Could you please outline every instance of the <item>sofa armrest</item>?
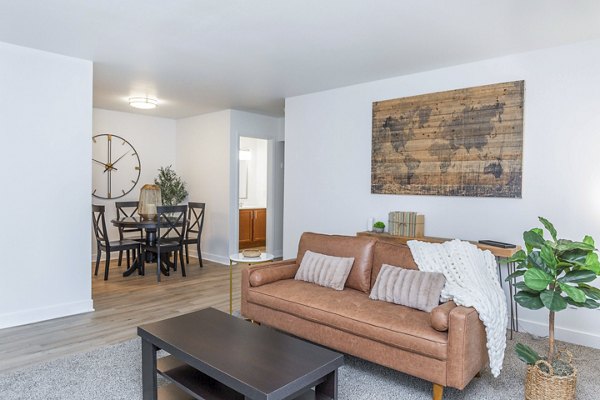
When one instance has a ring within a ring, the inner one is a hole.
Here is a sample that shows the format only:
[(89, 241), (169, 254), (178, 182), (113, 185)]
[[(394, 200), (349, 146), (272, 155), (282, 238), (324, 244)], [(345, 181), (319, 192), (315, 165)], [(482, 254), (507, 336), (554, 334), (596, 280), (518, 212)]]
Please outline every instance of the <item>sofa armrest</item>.
[(458, 306), (451, 310), (449, 315), (448, 338), (447, 379), (447, 386), (453, 387), (462, 390), (473, 378), (478, 373), (487, 365), (488, 359), (487, 345), (485, 328), (476, 310), (471, 307)]
[(453, 301), (449, 301), (436, 307), (432, 310), (430, 314), (430, 319), (431, 325), (436, 331), (444, 332), (448, 330), (449, 324), (450, 313), (453, 309), (457, 307)]
[(283, 279), (293, 271), (293, 278), (298, 267), (295, 258), (281, 261), (257, 265), (242, 269), (241, 286), (241, 314), (246, 315), (245, 311), (247, 304), (248, 290), (251, 285), (251, 276), (257, 275), (252, 279), (257, 283), (251, 286), (259, 286), (268, 283), (267, 278), (271, 282)]

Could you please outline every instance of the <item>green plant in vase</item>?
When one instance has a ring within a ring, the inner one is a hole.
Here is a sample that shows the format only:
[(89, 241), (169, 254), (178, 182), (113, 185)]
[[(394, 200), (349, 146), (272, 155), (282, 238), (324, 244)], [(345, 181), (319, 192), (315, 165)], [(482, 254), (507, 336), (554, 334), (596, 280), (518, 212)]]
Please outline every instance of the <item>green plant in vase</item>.
[[(517, 290), (514, 296), (516, 302), (527, 309), (536, 310), (544, 308), (549, 311), (549, 345), (547, 354), (543, 357), (530, 347), (520, 343), (516, 345), (516, 353), (521, 360), (533, 366), (540, 360), (544, 360), (553, 367), (554, 374), (566, 376), (573, 373), (573, 368), (567, 363), (556, 358), (555, 349), (555, 313), (566, 309), (568, 305), (593, 309), (600, 307), (600, 290), (590, 285), (600, 274), (600, 265), (593, 238), (586, 235), (581, 242), (557, 238), (557, 231), (547, 219), (539, 217), (540, 221), (550, 236), (545, 238), (544, 229), (536, 227), (523, 233), (525, 248), (506, 261), (517, 263), (515, 272), (505, 279), (513, 283), (515, 278), (523, 276), (523, 280), (514, 285)], [(546, 363), (538, 363), (540, 369), (545, 372), (549, 372)]]
[(384, 232), (385, 226), (385, 225), (382, 221), (378, 221), (374, 223), (373, 226), (374, 231), (380, 233)]
[(188, 195), (185, 182), (180, 178), (172, 168), (172, 166), (160, 167), (158, 177), (154, 179), (155, 184), (159, 186), (161, 190), (162, 202), (163, 205), (176, 205), (182, 202)]

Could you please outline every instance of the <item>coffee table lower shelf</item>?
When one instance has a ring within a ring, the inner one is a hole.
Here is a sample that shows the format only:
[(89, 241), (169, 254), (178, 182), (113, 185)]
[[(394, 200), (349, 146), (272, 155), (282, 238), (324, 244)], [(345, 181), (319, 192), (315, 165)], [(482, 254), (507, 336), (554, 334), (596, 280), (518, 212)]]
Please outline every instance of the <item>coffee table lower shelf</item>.
[[(190, 400), (194, 399), (203, 400), (246, 400), (245, 396), (241, 394), (190, 366), (172, 356), (167, 356), (157, 360), (157, 372), (166, 379), (172, 383), (164, 385), (158, 388), (158, 400)], [(312, 388), (292, 400), (327, 400), (331, 398), (328, 396), (316, 393)], [(315, 386), (325, 380), (324, 379), (315, 382)]]

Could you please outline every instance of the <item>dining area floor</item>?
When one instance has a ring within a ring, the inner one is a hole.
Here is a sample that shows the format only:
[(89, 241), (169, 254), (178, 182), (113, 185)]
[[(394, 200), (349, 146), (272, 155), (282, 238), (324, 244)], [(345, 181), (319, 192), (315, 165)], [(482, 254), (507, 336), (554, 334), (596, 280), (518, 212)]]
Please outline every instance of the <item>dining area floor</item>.
[[(208, 307), (213, 307), (226, 312), (229, 308), (229, 267), (205, 260), (201, 269), (197, 259), (190, 257), (190, 264), (186, 265), (187, 277), (182, 277), (179, 271), (173, 272), (158, 284), (152, 271), (156, 264), (151, 264), (144, 275), (133, 274), (127, 277), (122, 277), (127, 265), (118, 266), (116, 260), (110, 263), (110, 277), (106, 282), (101, 275), (93, 276), (94, 263), (89, 264), (92, 271), (92, 287), (94, 306), (94, 312), (65, 317), (37, 323), (0, 330), (0, 373), (66, 355), (81, 352), (131, 339), (137, 336), (136, 327), (142, 324), (156, 321)], [(233, 297), (234, 311), (240, 307), (240, 265), (235, 265), (233, 273)]]

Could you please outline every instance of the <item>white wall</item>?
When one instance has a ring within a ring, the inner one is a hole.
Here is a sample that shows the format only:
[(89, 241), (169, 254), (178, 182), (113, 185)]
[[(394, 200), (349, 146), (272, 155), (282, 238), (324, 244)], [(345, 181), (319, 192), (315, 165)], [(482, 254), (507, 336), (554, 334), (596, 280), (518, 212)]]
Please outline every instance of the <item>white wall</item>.
[[(600, 73), (600, 40), (505, 57), (286, 99), (285, 137), (286, 143), (284, 257), (295, 257), (299, 237), (304, 230), (352, 235), (365, 229), (367, 218), (374, 217), (385, 221), (390, 210), (411, 210), (426, 214), (426, 235), (472, 239), (493, 239), (521, 244), (522, 231), (538, 225), (537, 215), (545, 216), (554, 223), (563, 237), (578, 239), (589, 233), (600, 241), (600, 164), (597, 160), (600, 147)], [(525, 80), (523, 199), (515, 199), (377, 195), (370, 194), (372, 102), (382, 100), (521, 79)], [(569, 310), (557, 316), (558, 336), (564, 339), (600, 347), (600, 311), (584, 310)], [(524, 329), (544, 334), (547, 326), (546, 313), (519, 310)]]
[(230, 180), (231, 184), (230, 189), (230, 217), (229, 248), (231, 254), (238, 250), (239, 227), (238, 194), (238, 176), (239, 172), (238, 165), (239, 138), (243, 136), (269, 140), (267, 155), (268, 160), (267, 171), (267, 236), (266, 245), (267, 251), (272, 253), (277, 257), (283, 254), (283, 203), (280, 198), (283, 191), (281, 176), (283, 168), (282, 164), (273, 161), (283, 159), (282, 155), (275, 153), (282, 148), (276, 144), (284, 140), (283, 119), (257, 114), (235, 110), (231, 110), (231, 115)]
[[(251, 160), (246, 160), (247, 170), (247, 195), (245, 199), (240, 198), (240, 204), (248, 208), (266, 208), (267, 204), (267, 151), (267, 141), (263, 139), (240, 137), (240, 149), (247, 149), (251, 155)], [(240, 175), (242, 172), (242, 165), (240, 161)]]
[(2, 226), (0, 233), (0, 251), (2, 255), (0, 287), (0, 328), (19, 325), (93, 310), (91, 295), (91, 275), (89, 262), (91, 219), (90, 214), (91, 172), (90, 165), (91, 151), (90, 134), (92, 127), (92, 62), (0, 43), (0, 122), (3, 152), (1, 160), (0, 177), (3, 187), (0, 203)]
[[(136, 150), (140, 159), (141, 167), (140, 179), (135, 187), (126, 195), (117, 199), (106, 200), (92, 197), (93, 204), (106, 205), (106, 221), (111, 239), (116, 240), (118, 236), (118, 230), (109, 222), (116, 217), (115, 201), (138, 201), (140, 190), (144, 184), (153, 183), (159, 168), (171, 165), (179, 173), (176, 164), (176, 120), (163, 118), (99, 109), (93, 109), (93, 126), (92, 135), (111, 133), (127, 140)], [(93, 254), (91, 259), (95, 259), (96, 250), (95, 239), (92, 238), (93, 245), (92, 249)], [(110, 257), (116, 257), (116, 252)], [(94, 186), (98, 183), (93, 181)]]
[[(188, 184), (189, 201), (206, 202), (205, 218), (201, 243), (203, 258), (221, 263), (228, 264), (229, 244), (230, 209), (230, 151), (231, 147), (230, 110), (218, 112), (177, 120), (176, 156), (178, 172)], [(237, 147), (237, 139), (235, 145)]]

